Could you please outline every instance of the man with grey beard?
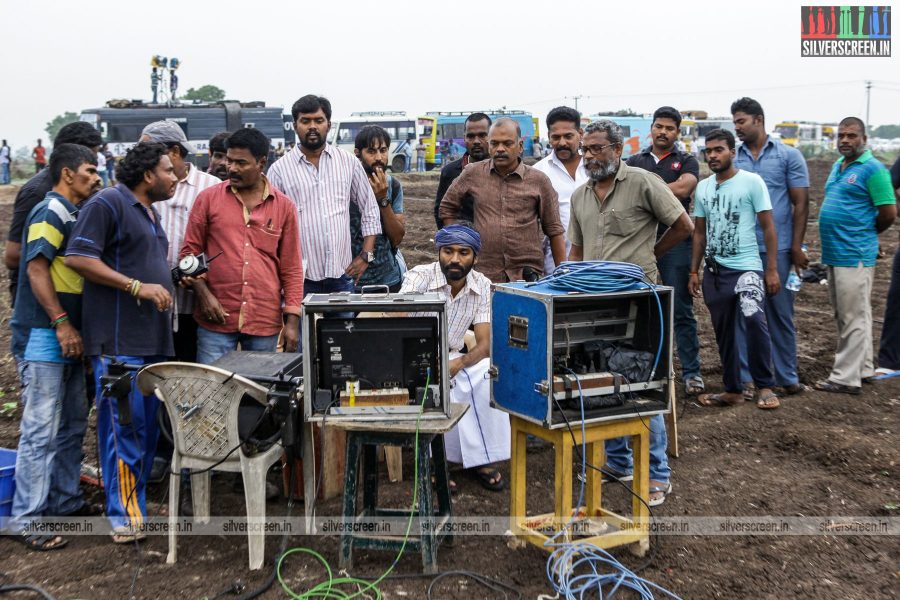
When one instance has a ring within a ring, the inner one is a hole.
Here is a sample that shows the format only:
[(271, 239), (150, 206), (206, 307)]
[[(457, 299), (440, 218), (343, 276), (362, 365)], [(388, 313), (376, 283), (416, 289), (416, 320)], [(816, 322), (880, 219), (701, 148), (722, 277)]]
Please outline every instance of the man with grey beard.
[[(692, 234), (693, 224), (681, 203), (659, 176), (642, 169), (629, 166), (621, 160), (623, 137), (620, 127), (612, 121), (602, 120), (587, 125), (582, 141), (583, 160), (590, 179), (572, 193), (568, 237), (572, 244), (569, 256), (570, 261), (593, 260), (628, 262), (639, 265), (650, 282), (657, 281), (657, 259)], [(657, 415), (650, 419), (650, 495), (648, 504), (652, 507), (662, 504), (672, 489), (666, 453), (667, 438), (663, 416)], [(619, 478), (628, 477), (633, 465), (632, 454), (625, 437), (606, 441), (607, 471)], [(669, 228), (657, 240), (657, 230), (660, 223)]]

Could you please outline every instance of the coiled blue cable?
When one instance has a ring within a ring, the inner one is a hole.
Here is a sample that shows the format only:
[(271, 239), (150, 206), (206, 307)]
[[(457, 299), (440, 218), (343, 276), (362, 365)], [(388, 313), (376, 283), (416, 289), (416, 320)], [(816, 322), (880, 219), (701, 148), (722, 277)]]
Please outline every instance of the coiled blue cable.
[[(636, 592), (641, 600), (654, 600), (654, 590), (676, 600), (682, 600), (679, 596), (653, 582), (639, 576), (614, 558), (610, 553), (592, 544), (581, 542), (555, 542), (556, 538), (565, 532), (568, 527), (575, 521), (576, 513), (573, 514), (568, 523), (549, 539), (544, 546), (556, 547), (548, 558), (546, 573), (551, 585), (556, 593), (567, 600), (583, 599), (586, 593), (596, 591), (598, 600), (611, 599), (620, 588), (630, 589)], [(585, 426), (584, 399), (580, 379), (575, 372), (567, 369), (574, 376), (579, 390), (581, 417), (582, 441), (586, 436)], [(581, 452), (582, 459), (579, 497), (576, 507), (580, 507), (583, 501), (586, 478), (586, 452)], [(588, 571), (576, 574), (579, 569), (585, 569)], [(601, 573), (600, 569), (611, 569)]]
[(653, 293), (657, 304), (661, 331), (654, 363), (648, 380), (654, 379), (660, 360), (665, 338), (662, 328), (664, 323), (662, 305), (654, 283), (648, 280), (640, 267), (631, 263), (608, 261), (580, 261), (576, 262), (563, 262), (549, 275), (525, 286), (530, 287), (543, 284), (556, 291), (588, 293), (612, 293), (648, 287)]

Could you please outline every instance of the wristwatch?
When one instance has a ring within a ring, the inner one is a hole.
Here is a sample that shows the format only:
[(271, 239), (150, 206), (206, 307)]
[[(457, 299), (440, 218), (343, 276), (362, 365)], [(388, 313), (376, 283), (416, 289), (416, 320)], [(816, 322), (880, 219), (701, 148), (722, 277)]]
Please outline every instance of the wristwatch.
[(359, 256), (369, 264), (373, 262), (375, 257), (375, 255), (373, 251), (362, 251)]
[(388, 206), (390, 203), (389, 199), (386, 195), (386, 197), (382, 199), (377, 199), (377, 202), (379, 206), (383, 208)]

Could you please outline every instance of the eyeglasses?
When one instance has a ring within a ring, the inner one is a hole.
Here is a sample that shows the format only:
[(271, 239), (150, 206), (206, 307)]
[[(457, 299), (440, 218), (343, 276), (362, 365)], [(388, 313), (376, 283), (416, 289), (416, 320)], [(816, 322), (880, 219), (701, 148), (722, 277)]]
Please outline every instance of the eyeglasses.
[(617, 146), (619, 143), (609, 143), (611, 144), (599, 145), (591, 145), (589, 146), (581, 145), (580, 148), (585, 155), (589, 152), (593, 155), (598, 155), (605, 149), (612, 146)]

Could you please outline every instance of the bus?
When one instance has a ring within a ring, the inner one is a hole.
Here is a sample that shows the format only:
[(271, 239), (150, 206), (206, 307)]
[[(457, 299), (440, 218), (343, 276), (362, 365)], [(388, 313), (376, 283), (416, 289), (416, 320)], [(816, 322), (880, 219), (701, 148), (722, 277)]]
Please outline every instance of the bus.
[(149, 104), (139, 100), (110, 100), (105, 107), (81, 110), (80, 120), (89, 123), (99, 130), (114, 156), (121, 157), (137, 142), (145, 126), (153, 122), (164, 120), (175, 122), (182, 128), (189, 142), (198, 149), (198, 155), (189, 159), (202, 169), (208, 164), (208, 140), (216, 134), (225, 131), (233, 132), (241, 128), (251, 127), (261, 130), (270, 140), (274, 147), (280, 143), (285, 147), (296, 140), (291, 115), (284, 115), (281, 107), (267, 107), (264, 102), (249, 102), (227, 101), (208, 103)]
[(349, 118), (333, 120), (327, 139), (328, 143), (352, 153), (355, 147), (355, 139), (361, 128), (366, 125), (378, 125), (387, 131), (391, 139), (387, 167), (395, 173), (404, 172), (406, 156), (401, 145), (410, 142), (415, 149), (416, 141), (417, 123), (403, 111), (367, 111), (365, 112), (353, 112)]
[(706, 134), (716, 129), (723, 129), (735, 134), (735, 128), (731, 118), (713, 118), (711, 119), (698, 119), (696, 122), (696, 144), (697, 150), (694, 154), (700, 156), (705, 162), (705, 138)]
[[(786, 145), (797, 148), (808, 145), (821, 145), (823, 142), (823, 125), (816, 123), (797, 121), (786, 121), (775, 124), (774, 132), (780, 135), (781, 141)], [(835, 131), (832, 128), (832, 137)]]
[(494, 121), (502, 117), (511, 118), (519, 125), (524, 148), (522, 157), (530, 157), (533, 153), (533, 139), (539, 135), (538, 119), (528, 112), (519, 110), (485, 110), (483, 111), (457, 112), (430, 112), (418, 117), (417, 122), (426, 145), (426, 168), (430, 170), (434, 168), (442, 168), (444, 160), (444, 148), (449, 149), (450, 157), (461, 157), (466, 151), (464, 135), (465, 129), (465, 122), (469, 115), (475, 112), (484, 112)]
[(642, 148), (649, 146), (652, 140), (650, 131), (653, 121), (652, 116), (646, 115), (641, 115), (623, 116), (603, 114), (595, 114), (590, 117), (592, 121), (605, 120), (613, 121), (622, 129), (624, 138), (622, 157), (623, 160), (631, 156), (640, 152)]

